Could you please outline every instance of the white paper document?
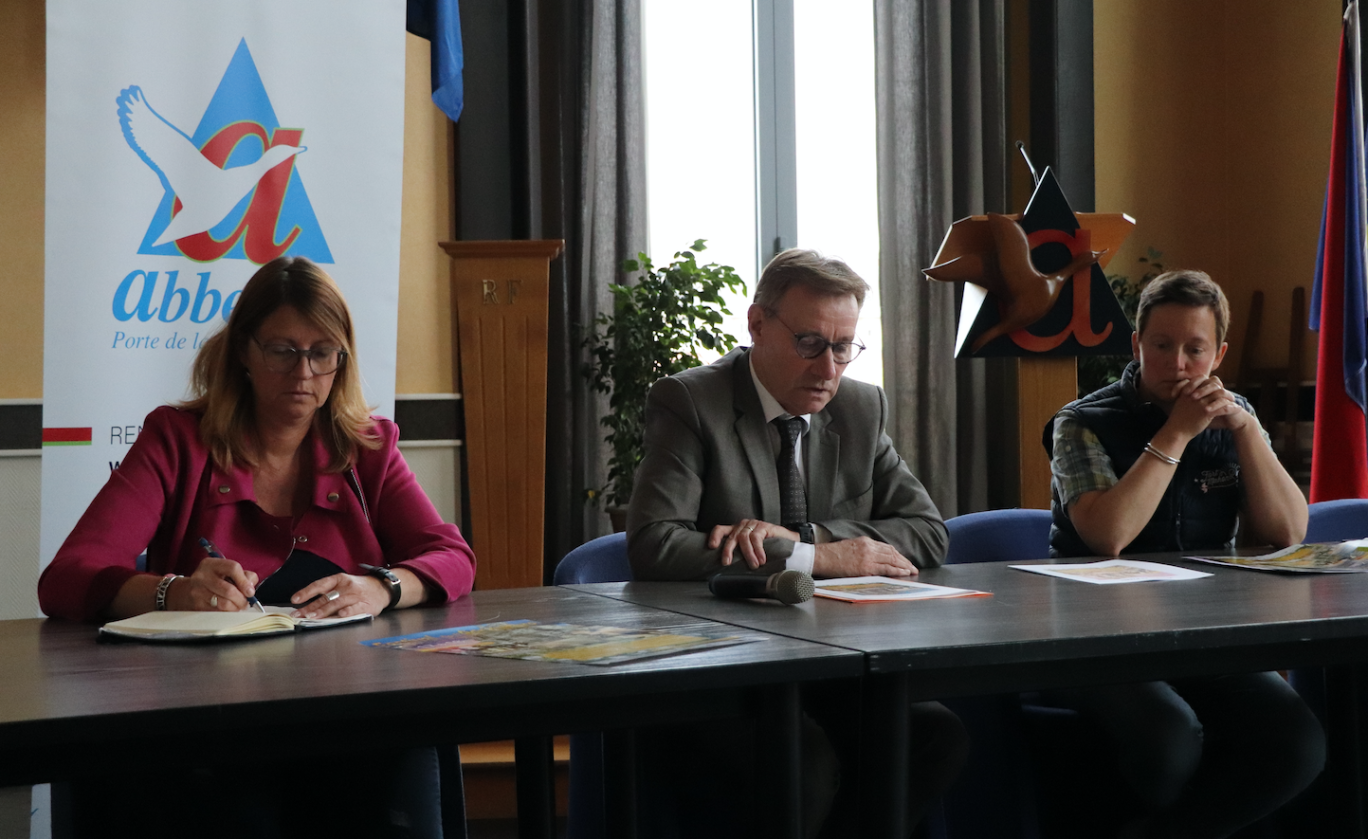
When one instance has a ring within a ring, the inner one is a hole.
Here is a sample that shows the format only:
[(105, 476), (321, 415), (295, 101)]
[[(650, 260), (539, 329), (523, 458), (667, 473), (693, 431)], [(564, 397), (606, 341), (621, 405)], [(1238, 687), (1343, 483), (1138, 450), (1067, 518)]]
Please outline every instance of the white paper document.
[(816, 580), (814, 592), (815, 596), (852, 602), (880, 602), (945, 598), (987, 596), (987, 592), (941, 586), (881, 576), (856, 577)]
[(1062, 564), (1012, 565), (1012, 568), (1040, 574), (1102, 585), (1143, 582), (1187, 580), (1213, 576), (1209, 573), (1158, 563), (1125, 559), (1113, 559), (1090, 563)]

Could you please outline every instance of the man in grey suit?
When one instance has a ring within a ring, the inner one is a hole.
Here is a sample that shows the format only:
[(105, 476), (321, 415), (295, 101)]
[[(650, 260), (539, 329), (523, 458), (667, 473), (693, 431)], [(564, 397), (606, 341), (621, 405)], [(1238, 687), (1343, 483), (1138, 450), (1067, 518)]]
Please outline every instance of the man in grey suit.
[[(939, 513), (886, 434), (887, 401), (881, 388), (856, 381), (841, 383), (846, 366), (864, 348), (856, 342), (856, 327), (868, 285), (844, 263), (807, 250), (791, 249), (776, 256), (763, 272), (747, 315), (752, 347), (733, 351), (715, 363), (660, 380), (651, 389), (647, 403), (645, 453), (637, 472), (628, 514), (628, 548), (634, 575), (638, 580), (700, 580), (717, 573), (771, 573), (793, 568), (828, 577), (875, 575), (906, 577), (943, 562), (949, 535)], [(957, 718), (938, 703), (915, 703), (911, 708), (916, 736), (909, 804), (914, 821), (954, 778), (967, 752), (967, 738)], [(835, 754), (823, 730), (809, 720), (804, 732), (805, 820), (811, 832), (830, 809), (838, 775)]]

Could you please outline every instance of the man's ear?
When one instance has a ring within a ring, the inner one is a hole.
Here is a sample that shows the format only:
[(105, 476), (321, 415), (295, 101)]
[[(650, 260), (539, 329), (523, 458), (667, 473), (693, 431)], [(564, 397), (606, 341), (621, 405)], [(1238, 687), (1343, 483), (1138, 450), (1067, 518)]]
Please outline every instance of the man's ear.
[(1139, 332), (1133, 331), (1131, 338), (1133, 359), (1136, 361), (1140, 361), (1140, 355), (1138, 347), (1139, 337)]
[(1212, 366), (1211, 370), (1214, 372), (1220, 365), (1225, 355), (1228, 348), (1228, 343), (1223, 342), (1220, 346), (1217, 352), (1215, 361)]
[(753, 345), (759, 337), (765, 316), (764, 308), (759, 304), (751, 304), (748, 309), (747, 316), (748, 327)]

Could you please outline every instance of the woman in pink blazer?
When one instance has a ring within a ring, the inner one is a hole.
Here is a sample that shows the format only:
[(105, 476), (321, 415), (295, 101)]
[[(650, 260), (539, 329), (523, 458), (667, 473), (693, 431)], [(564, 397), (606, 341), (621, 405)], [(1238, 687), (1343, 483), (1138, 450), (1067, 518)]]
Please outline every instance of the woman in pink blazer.
[[(148, 416), (134, 445), (91, 504), (39, 580), (39, 602), (48, 616), (97, 622), (157, 610), (242, 610), (260, 586), (308, 617), (345, 616), (452, 600), (472, 590), (475, 558), (456, 526), (443, 522), (397, 450), (398, 429), (390, 421), (370, 416), (361, 392), (350, 313), (334, 280), (308, 259), (285, 257), (264, 265), (245, 286), (223, 330), (206, 340), (193, 363), (193, 399), (179, 406), (158, 408)], [(251, 836), (300, 835), (441, 837), (437, 752), (432, 748), (347, 751), (348, 760), (317, 760), (284, 785), (239, 772), (205, 769), (156, 780), (113, 773), (71, 782), (71, 815), (77, 834), (158, 836)], [(227, 744), (201, 744), (206, 760)], [(357, 733), (339, 729), (336, 742), (346, 745)], [(364, 787), (373, 794), (358, 797), (345, 791)], [(146, 570), (137, 569), (137, 557), (146, 550)]]
[[(398, 430), (391, 421), (370, 416), (361, 391), (350, 314), (337, 286), (323, 270), (305, 258), (282, 257), (262, 267), (244, 287), (225, 329), (205, 341), (194, 362), (192, 401), (152, 411), (127, 456), (91, 504), (39, 580), (40, 604), (47, 615), (83, 620), (113, 620), (157, 609), (234, 611), (245, 608), (257, 585), (297, 552), (307, 551), (334, 563), (340, 571), (311, 583), (291, 597), (311, 617), (341, 616), (453, 599), (470, 591), (476, 566), (473, 554), (456, 526), (443, 522), (396, 449)], [(146, 572), (135, 569), (136, 558), (146, 549)], [(215, 546), (224, 558), (210, 557), (201, 538)]]

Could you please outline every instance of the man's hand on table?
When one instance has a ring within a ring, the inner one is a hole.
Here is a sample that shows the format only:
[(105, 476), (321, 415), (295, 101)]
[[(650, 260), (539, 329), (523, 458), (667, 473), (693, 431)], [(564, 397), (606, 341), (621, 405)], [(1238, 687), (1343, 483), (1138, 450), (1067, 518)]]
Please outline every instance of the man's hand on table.
[(891, 577), (916, 577), (919, 570), (895, 549), (886, 543), (862, 536), (857, 538), (816, 544), (814, 567), (814, 576), (829, 577), (884, 576)]
[[(919, 570), (888, 544), (866, 537), (815, 544), (813, 575), (823, 577), (884, 576), (893, 577), (915, 577)], [(799, 534), (781, 526), (754, 519), (742, 519), (736, 525), (716, 525), (709, 534), (708, 547), (721, 550), (721, 565), (730, 566), (736, 558), (735, 554), (738, 548), (742, 558), (751, 569), (757, 569), (767, 561), (763, 543), (766, 538), (782, 538), (797, 542), (801, 539)]]
[(733, 563), (735, 550), (739, 548), (743, 559), (752, 570), (758, 568), (766, 562), (764, 539), (773, 537), (782, 538), (797, 542), (801, 539), (799, 534), (781, 526), (754, 519), (743, 519), (735, 525), (716, 525), (709, 534), (708, 547), (715, 549), (721, 547), (721, 562), (725, 567)]

